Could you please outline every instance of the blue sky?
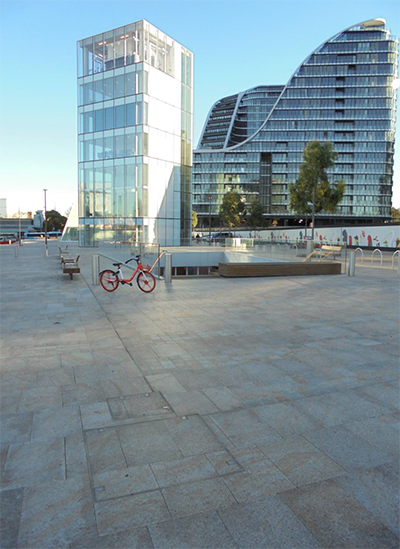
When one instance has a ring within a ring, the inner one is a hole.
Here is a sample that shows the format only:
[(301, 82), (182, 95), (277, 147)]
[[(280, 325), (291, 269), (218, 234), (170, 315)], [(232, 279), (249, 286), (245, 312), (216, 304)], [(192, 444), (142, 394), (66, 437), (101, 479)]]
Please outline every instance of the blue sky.
[[(300, 63), (320, 44), (344, 28), (372, 18), (383, 17), (394, 35), (400, 36), (400, 2), (396, 0), (236, 0), (126, 1), (74, 0), (66, 1), (0, 0), (0, 155), (0, 198), (7, 198), (7, 212), (43, 210), (44, 200), (43, 188), (47, 189), (47, 207), (57, 209), (62, 213), (74, 203), (77, 193), (76, 122), (76, 41), (144, 18), (194, 52), (194, 142), (196, 146), (207, 112), (217, 99), (260, 84), (285, 84)], [(400, 135), (397, 131), (397, 150), (395, 170), (394, 205), (400, 208), (400, 170), (399, 159)]]

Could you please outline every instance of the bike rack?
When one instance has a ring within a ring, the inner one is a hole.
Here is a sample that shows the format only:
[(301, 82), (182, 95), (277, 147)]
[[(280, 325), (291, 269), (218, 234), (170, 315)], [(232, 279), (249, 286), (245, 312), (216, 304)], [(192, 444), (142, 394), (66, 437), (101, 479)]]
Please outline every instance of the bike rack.
[(394, 266), (394, 259), (397, 253), (398, 254), (399, 254), (400, 257), (400, 250), (396, 250), (393, 254), (392, 258), (392, 262), (391, 266), (392, 270)]
[(383, 257), (382, 253), (380, 249), (376, 249), (372, 252), (371, 261), (371, 265), (373, 265), (374, 254), (377, 252), (379, 252), (380, 256), (380, 266), (382, 266), (383, 262)]
[(362, 249), (358, 247), (358, 248), (355, 249), (355, 255), (358, 250), (359, 252), (360, 250), (361, 254), (362, 259), (361, 264), (363, 264), (364, 258), (364, 253)]

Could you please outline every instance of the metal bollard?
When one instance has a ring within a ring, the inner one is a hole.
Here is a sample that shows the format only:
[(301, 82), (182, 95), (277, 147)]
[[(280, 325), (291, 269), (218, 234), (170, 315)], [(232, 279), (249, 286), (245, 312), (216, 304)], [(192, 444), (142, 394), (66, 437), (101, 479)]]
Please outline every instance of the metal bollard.
[(172, 254), (168, 253), (166, 253), (165, 255), (164, 253), (165, 261), (165, 265), (164, 274), (165, 282), (170, 283), (172, 282)]
[(14, 244), (15, 256), (16, 257), (18, 257), (18, 244)]
[(355, 255), (356, 255), (354, 250), (350, 250), (349, 253), (349, 261), (348, 272), (348, 276), (355, 276)]
[[(314, 241), (312, 240), (307, 240), (306, 243), (306, 256), (308, 257), (314, 250)], [(310, 262), (311, 262), (311, 257), (309, 257), (307, 261)]]
[(96, 254), (92, 256), (92, 284), (95, 286), (99, 285), (99, 281), (100, 263), (100, 256)]

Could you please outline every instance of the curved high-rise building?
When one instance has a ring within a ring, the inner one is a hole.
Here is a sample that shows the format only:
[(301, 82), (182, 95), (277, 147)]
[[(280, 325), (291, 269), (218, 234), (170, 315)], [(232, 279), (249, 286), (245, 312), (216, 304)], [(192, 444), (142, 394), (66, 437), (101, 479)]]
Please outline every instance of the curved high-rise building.
[(210, 217), (216, 219), (223, 196), (227, 191), (234, 190), (242, 194), (247, 203), (254, 199), (260, 199), (266, 217), (290, 224), (296, 216), (289, 208), (289, 184), (297, 179), (304, 149), (308, 142), (315, 140), (332, 142), (338, 155), (335, 167), (328, 172), (332, 183), (342, 178), (346, 184), (345, 195), (335, 214), (318, 214), (320, 224), (339, 222), (369, 223), (390, 218), (392, 187), (396, 106), (396, 84), (398, 80), (398, 40), (392, 37), (384, 19), (374, 19), (353, 26), (333, 36), (312, 52), (293, 74), (285, 86), (260, 86), (217, 101), (210, 110), (193, 159), (193, 208), (206, 226)]

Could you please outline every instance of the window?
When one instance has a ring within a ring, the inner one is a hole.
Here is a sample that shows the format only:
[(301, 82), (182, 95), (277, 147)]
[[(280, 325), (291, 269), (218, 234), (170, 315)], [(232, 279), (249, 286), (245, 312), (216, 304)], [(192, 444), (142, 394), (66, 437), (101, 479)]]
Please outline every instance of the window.
[(113, 111), (114, 111), (113, 107), (111, 107), (105, 109), (105, 128), (106, 130), (111, 129), (113, 129), (114, 125), (114, 115)]
[(136, 123), (135, 109), (136, 105), (135, 103), (131, 103), (126, 105), (126, 125), (128, 126), (135, 125)]
[(125, 93), (125, 75), (120, 75), (115, 77), (114, 86), (114, 97), (119, 98), (119, 97), (123, 97)]
[(121, 128), (125, 126), (125, 107), (124, 105), (120, 105), (115, 108), (115, 127), (117, 128)]
[(94, 111), (95, 117), (95, 131), (101, 131), (104, 129), (104, 125), (103, 116), (104, 112), (103, 109), (99, 109), (99, 110)]

